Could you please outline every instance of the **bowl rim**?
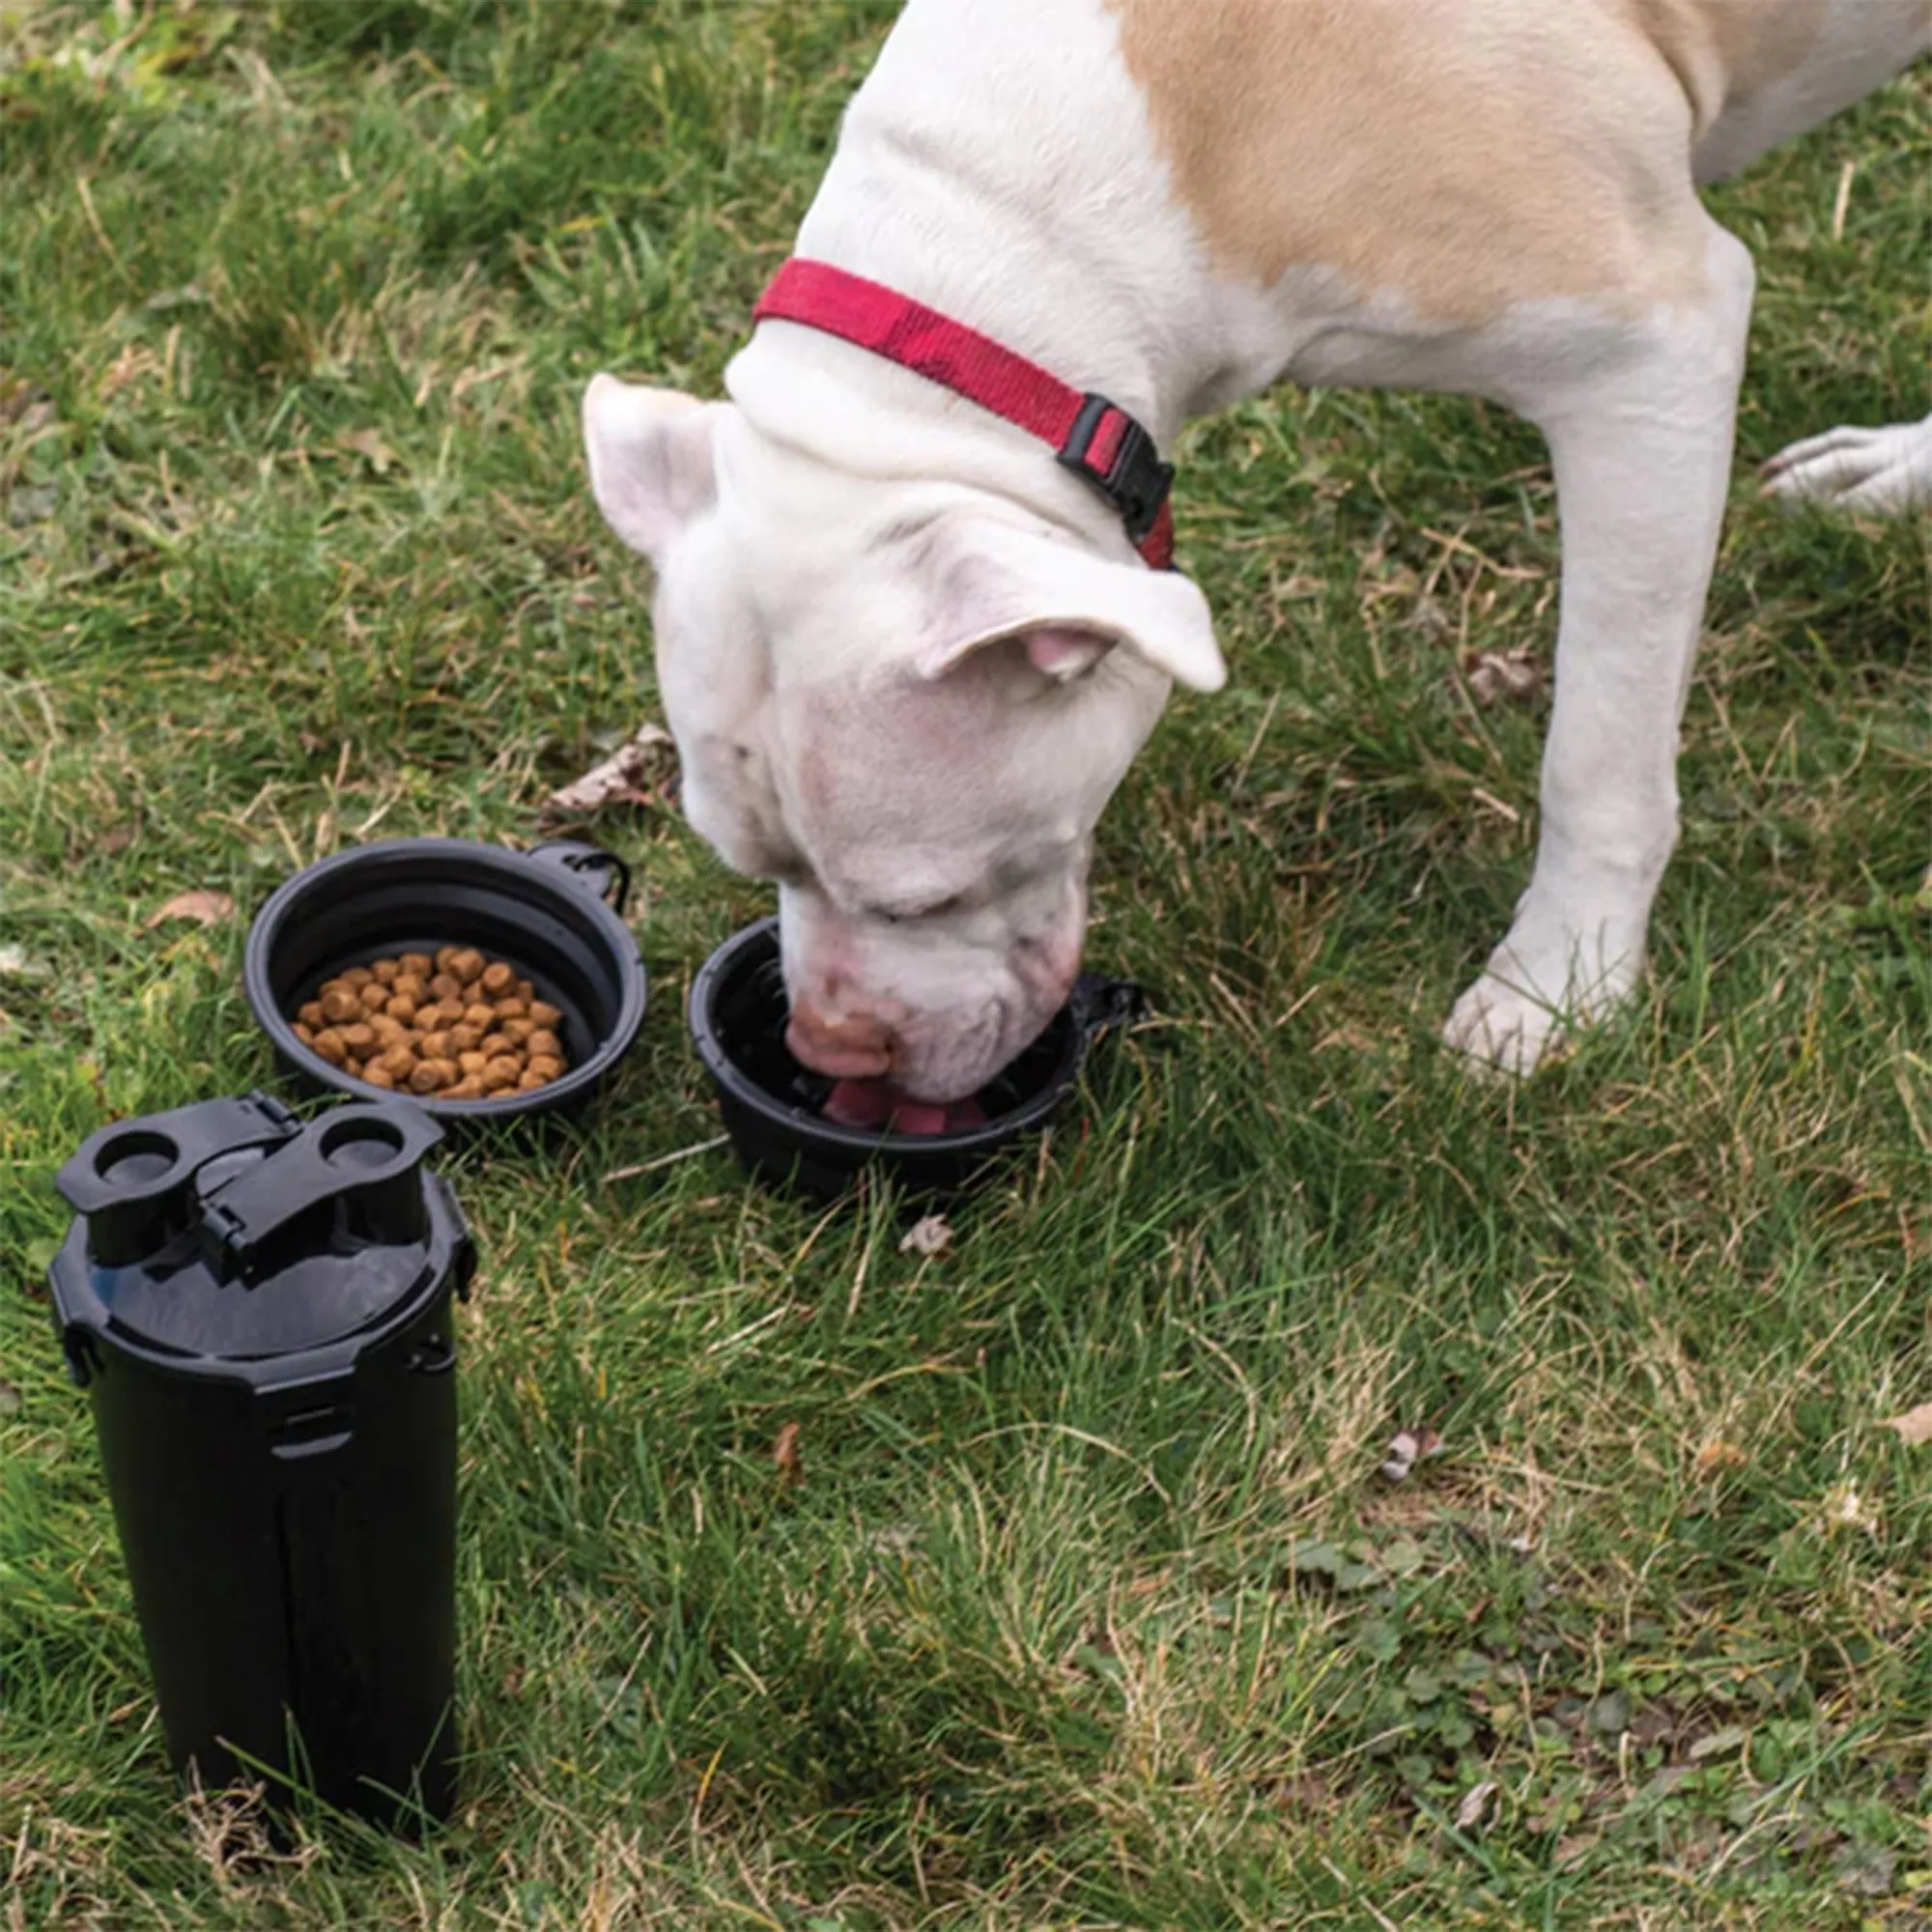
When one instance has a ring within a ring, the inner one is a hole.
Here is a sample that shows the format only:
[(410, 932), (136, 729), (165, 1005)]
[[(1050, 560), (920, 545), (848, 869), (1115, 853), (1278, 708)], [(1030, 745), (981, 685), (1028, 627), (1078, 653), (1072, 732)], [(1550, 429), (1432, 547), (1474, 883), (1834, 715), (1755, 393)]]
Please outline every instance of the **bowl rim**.
[(767, 1123), (800, 1133), (799, 1153), (842, 1151), (866, 1155), (907, 1156), (991, 1153), (1006, 1148), (1011, 1141), (1045, 1124), (1076, 1083), (1092, 1039), (1069, 1003), (1057, 1010), (1047, 1026), (1065, 1025), (1069, 1036), (1054, 1074), (1031, 1098), (980, 1125), (927, 1135), (907, 1134), (833, 1122), (799, 1106), (780, 1100), (742, 1069), (724, 1047), (708, 1009), (722, 980), (741, 963), (743, 954), (778, 937), (778, 917), (769, 915), (735, 932), (712, 952), (694, 978), (688, 1001), (688, 1024), (700, 1059), (721, 1091)]
[[(648, 977), (636, 934), (591, 886), (576, 883), (570, 867), (541, 862), (528, 852), (439, 834), (376, 840), (338, 852), (293, 874), (271, 893), (252, 919), (244, 946), (242, 972), (244, 999), (278, 1056), (303, 1075), (333, 1091), (363, 1098), (376, 1094), (409, 1103), (439, 1119), (467, 1122), (503, 1120), (562, 1109), (589, 1096), (632, 1045), (641, 1026), (648, 1001)], [(303, 1044), (277, 1007), (270, 980), (270, 959), (289, 913), (320, 883), (335, 875), (378, 865), (404, 847), (431, 860), (446, 858), (467, 867), (504, 872), (556, 895), (574, 895), (563, 902), (589, 916), (610, 948), (623, 988), (617, 1018), (595, 1051), (557, 1080), (530, 1093), (462, 1102), (372, 1088), (341, 1070)]]

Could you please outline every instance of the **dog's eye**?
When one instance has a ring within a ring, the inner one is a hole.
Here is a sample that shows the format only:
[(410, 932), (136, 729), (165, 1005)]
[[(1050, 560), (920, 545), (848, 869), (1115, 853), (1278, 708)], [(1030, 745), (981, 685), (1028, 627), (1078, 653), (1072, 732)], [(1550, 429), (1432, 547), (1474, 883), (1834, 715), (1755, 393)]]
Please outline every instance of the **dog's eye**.
[(968, 899), (968, 894), (960, 893), (936, 900), (911, 905), (880, 906), (872, 908), (873, 915), (888, 925), (899, 925), (913, 921), (942, 916), (964, 909)]

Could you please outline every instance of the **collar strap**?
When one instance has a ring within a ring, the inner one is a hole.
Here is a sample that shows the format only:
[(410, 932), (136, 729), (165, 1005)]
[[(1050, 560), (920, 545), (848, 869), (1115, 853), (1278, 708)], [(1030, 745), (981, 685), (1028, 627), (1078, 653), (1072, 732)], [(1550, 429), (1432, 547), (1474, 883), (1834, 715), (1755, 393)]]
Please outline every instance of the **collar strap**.
[(772, 318), (810, 327), (860, 346), (954, 391), (1053, 445), (1058, 461), (1096, 490), (1120, 515), (1130, 539), (1151, 568), (1172, 568), (1173, 529), (1170, 492), (1174, 468), (1161, 460), (1153, 439), (1137, 420), (1101, 394), (1078, 392), (1003, 345), (887, 288), (821, 262), (795, 257), (782, 264), (753, 310), (753, 322)]

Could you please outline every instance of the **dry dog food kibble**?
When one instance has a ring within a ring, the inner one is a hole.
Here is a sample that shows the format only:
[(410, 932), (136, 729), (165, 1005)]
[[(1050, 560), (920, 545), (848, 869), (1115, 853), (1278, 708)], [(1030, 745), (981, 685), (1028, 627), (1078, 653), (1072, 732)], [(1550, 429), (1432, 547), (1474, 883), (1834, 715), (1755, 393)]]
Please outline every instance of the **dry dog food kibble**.
[(567, 1071), (557, 1031), (563, 1017), (506, 963), (489, 960), (474, 948), (444, 947), (434, 955), (408, 953), (350, 969), (325, 982), (293, 1017), (296, 1034), (314, 1053), (375, 1089), (449, 1099), (480, 1099), (536, 1091)]

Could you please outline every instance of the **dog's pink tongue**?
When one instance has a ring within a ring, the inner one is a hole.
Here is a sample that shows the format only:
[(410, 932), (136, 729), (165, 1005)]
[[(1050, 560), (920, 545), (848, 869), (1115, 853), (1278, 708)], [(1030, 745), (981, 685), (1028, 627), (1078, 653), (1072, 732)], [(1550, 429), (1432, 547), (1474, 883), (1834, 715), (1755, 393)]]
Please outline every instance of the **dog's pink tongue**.
[(882, 1125), (893, 1111), (893, 1095), (889, 1084), (883, 1080), (844, 1078), (837, 1082), (822, 1108), (823, 1117), (838, 1123), (860, 1127)]
[(859, 1127), (880, 1127), (909, 1135), (932, 1135), (985, 1125), (985, 1113), (975, 1098), (942, 1104), (920, 1102), (900, 1094), (889, 1082), (877, 1079), (842, 1079), (837, 1082), (822, 1108), (823, 1117), (838, 1123)]

